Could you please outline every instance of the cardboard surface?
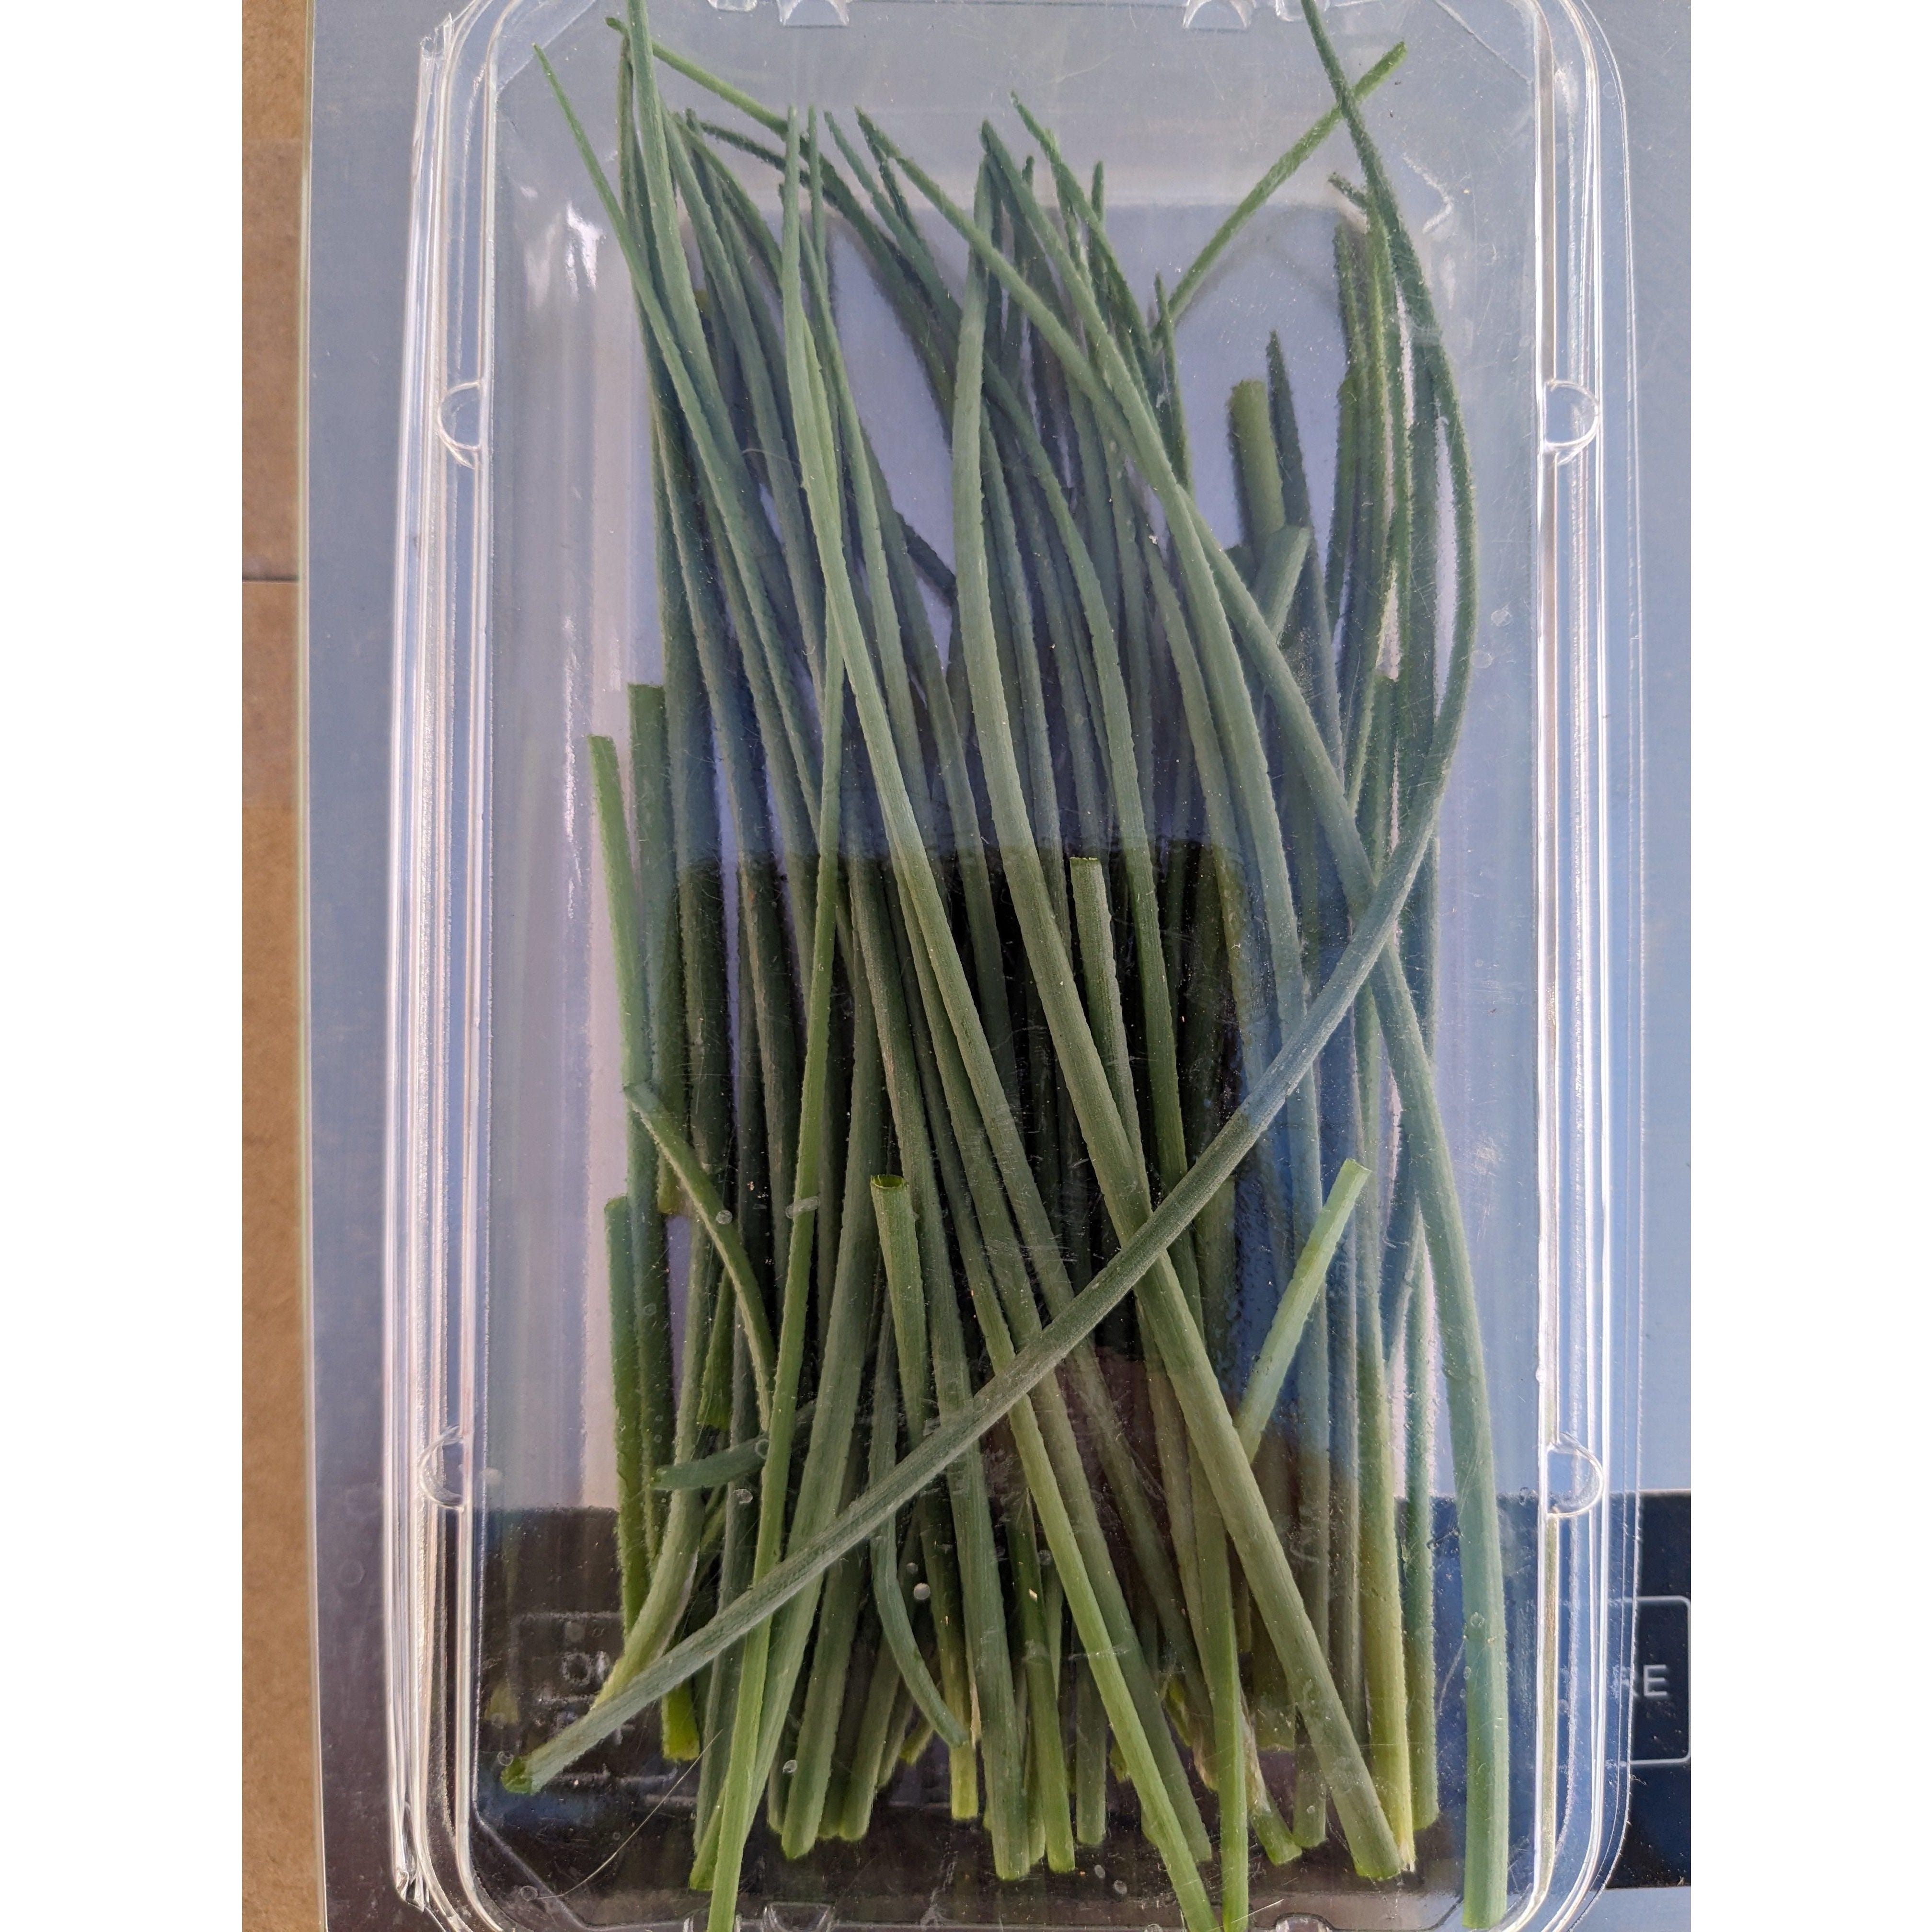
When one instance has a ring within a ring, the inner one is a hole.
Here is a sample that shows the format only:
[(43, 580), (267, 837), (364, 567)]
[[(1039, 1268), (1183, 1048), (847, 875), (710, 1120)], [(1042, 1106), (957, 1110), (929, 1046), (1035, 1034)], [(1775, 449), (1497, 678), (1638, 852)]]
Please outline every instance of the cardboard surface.
[(297, 389), (300, 330), (302, 184), (304, 150), (300, 138), (279, 137), (244, 143), (243, 508), (242, 574), (244, 580), (292, 580), (298, 574), (298, 454)]
[(244, 634), (244, 1611), (243, 1924), (248, 1932), (316, 1932), (320, 1925), (315, 1828), (314, 1732), (309, 1607), (299, 1143), (298, 842), (296, 751), (298, 605), (298, 385), (307, 17), (305, 0), (246, 0), (244, 11), (244, 417), (242, 559)]

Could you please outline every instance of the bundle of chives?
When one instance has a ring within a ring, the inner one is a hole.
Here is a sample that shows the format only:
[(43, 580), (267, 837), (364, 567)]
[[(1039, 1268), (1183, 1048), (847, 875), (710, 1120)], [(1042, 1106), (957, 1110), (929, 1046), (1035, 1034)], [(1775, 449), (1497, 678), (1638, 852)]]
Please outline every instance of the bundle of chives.
[[(1311, 0), (1304, 4), (1336, 104), (1260, 181), (1193, 263), (1142, 312), (1108, 238), (1102, 172), (1084, 182), (1021, 103), (1036, 154), (1022, 162), (988, 123), (971, 208), (960, 207), (877, 124), (778, 114), (652, 41), (638, 0), (620, 31), (619, 161), (614, 183), (557, 88), (630, 270), (650, 369), (664, 682), (631, 692), (629, 758), (593, 738), (590, 766), (618, 971), (628, 1172), (607, 1212), (625, 1647), (590, 1712), (506, 1774), (533, 1790), (653, 1702), (668, 1756), (702, 1758), (692, 1876), (726, 1932), (761, 1798), (788, 1858), (865, 1829), (895, 1766), (934, 1738), (947, 1754), (955, 1816), (982, 1820), (998, 1875), (1065, 1870), (1106, 1832), (1111, 1759), (1193, 1932), (1246, 1921), (1251, 1843), (1280, 1865), (1338, 1826), (1364, 1876), (1396, 1877), (1438, 1811), (1430, 1513), (1436, 1351), (1447, 1382), (1462, 1561), (1468, 1744), (1464, 1918), (1489, 1925), (1506, 1906), (1508, 1709), (1497, 1508), (1473, 1282), (1432, 1074), (1434, 831), (1465, 704), (1474, 634), (1474, 507), (1457, 395), (1420, 268), (1358, 107), (1402, 50), (1348, 82)], [(1244, 532), (1224, 547), (1192, 496), (1174, 327), (1242, 224), (1340, 126), (1361, 165), (1336, 231), (1346, 359), (1330, 528), (1318, 545), (1281, 345), (1229, 406)], [(925, 372), (952, 449), (954, 568), (901, 516), (855, 402), (829, 292), (832, 220), (856, 240)], [(670, 112), (655, 82), (660, 58), (751, 121), (750, 134)], [(1094, 1339), (1138, 1363), (1155, 1454), (1141, 1459)], [(682, 1359), (672, 1362), (667, 1219), (692, 1224)], [(776, 170), (782, 220), (776, 238), (723, 150)], [(1240, 1306), (1262, 1276), (1276, 1298), (1258, 1357), (1241, 1376)], [(1441, 478), (1447, 469), (1455, 603), (1439, 679)], [(963, 288), (940, 268), (912, 194), (968, 244)], [(1022, 1480), (995, 1489), (980, 1444), (1003, 1424)], [(1294, 1786), (1279, 1804), (1262, 1756), (1293, 1750)]]

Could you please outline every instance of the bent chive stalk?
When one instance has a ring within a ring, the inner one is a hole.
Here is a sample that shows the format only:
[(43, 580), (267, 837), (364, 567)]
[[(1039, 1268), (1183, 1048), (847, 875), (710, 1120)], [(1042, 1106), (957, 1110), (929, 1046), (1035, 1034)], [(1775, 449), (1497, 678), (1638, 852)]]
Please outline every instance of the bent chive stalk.
[(1277, 1307), (1251, 1372), (1237, 1419), (1242, 1442), (1251, 1459), (1256, 1452), (1294, 1361), (1296, 1349), (1315, 1302), (1322, 1290), (1348, 1219), (1370, 1177), (1368, 1169), (1351, 1160), (1345, 1160)]
[[(642, 0), (626, 0), (614, 184), (556, 88), (627, 270), (646, 351), (665, 683), (629, 691), (628, 764), (608, 736), (586, 748), (618, 994), (626, 1188), (606, 1208), (624, 1648), (587, 1713), (508, 1767), (510, 1788), (534, 1790), (660, 1700), (666, 1750), (701, 1755), (694, 1875), (726, 1932), (761, 1801), (788, 1858), (868, 1829), (902, 1750), (946, 1750), (955, 1816), (982, 1822), (998, 1876), (1065, 1871), (1107, 1834), (1111, 1755), (1193, 1932), (1217, 1916), (1198, 1868), (1212, 1849), (1186, 1760), (1216, 1801), (1222, 1932), (1247, 1922), (1252, 1846), (1280, 1865), (1323, 1836), (1331, 1805), (1358, 1871), (1384, 1880), (1408, 1870), (1438, 1808), (1430, 1481), (1436, 1350), (1446, 1382), (1462, 1562), (1467, 1723), (1465, 1919), (1489, 1924), (1507, 1905), (1508, 1694), (1496, 1506), (1474, 1283), (1432, 1069), (1434, 839), (1474, 663), (1474, 502), (1466, 434), (1432, 299), (1361, 110), (1405, 57), (1399, 44), (1352, 81), (1304, 0), (1334, 100), (1142, 308), (1108, 234), (1102, 169), (1076, 175), (1044, 123), (1016, 103), (1037, 153), (1017, 158), (989, 123), (970, 214), (867, 115), (857, 130), (768, 107), (652, 40)], [(1334, 515), (1316, 532), (1281, 343), (1229, 401), (1243, 541), (1226, 544), (1196, 498), (1176, 334), (1259, 209), (1343, 130), (1365, 185), (1338, 190), (1337, 285), (1346, 349)], [(855, 397), (830, 285), (833, 226), (849, 231), (927, 378), (950, 446), (954, 565), (904, 518)], [(656, 85), (662, 62), (783, 145), (672, 114)], [(1437, 691), (1438, 465), (1445, 459), (1454, 599), (1447, 673)], [(671, 1361), (666, 1216), (690, 1222), (682, 1352)], [(1144, 1390), (1145, 1454), (1102, 1360), (1125, 1352)], [(1258, 1754), (1299, 1743), (1292, 1835)], [(727, 162), (734, 150), (776, 172), (778, 232)], [(914, 212), (919, 196), (968, 244), (963, 287)], [(1271, 1314), (1251, 1365), (1240, 1360), (1241, 1310), (1262, 1280)], [(1330, 1537), (1329, 1495), (1359, 1527)]]

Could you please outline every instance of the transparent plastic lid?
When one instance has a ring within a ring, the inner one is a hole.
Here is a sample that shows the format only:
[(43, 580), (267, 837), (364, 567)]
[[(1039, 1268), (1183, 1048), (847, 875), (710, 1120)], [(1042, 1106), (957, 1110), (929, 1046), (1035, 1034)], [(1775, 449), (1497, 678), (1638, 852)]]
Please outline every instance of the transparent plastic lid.
[(796, 0), (788, 8), (478, 0), (424, 50), (417, 146), (398, 594), (387, 1365), (390, 1790), (398, 1886), (448, 1926), (952, 1924), (1377, 1929), (1570, 1924), (1604, 1874), (1621, 1813), (1634, 1456), (1637, 643), (1621, 104), (1597, 29), (1580, 8), (1537, 0)]

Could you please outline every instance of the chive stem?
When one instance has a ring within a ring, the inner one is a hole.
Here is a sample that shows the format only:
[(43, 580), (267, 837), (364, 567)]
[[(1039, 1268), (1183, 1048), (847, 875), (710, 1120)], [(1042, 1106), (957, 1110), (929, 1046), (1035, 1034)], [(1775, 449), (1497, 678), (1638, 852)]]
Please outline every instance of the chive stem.
[[(887, 1648), (913, 1700), (950, 1750), (964, 1751), (970, 1748), (970, 1733), (950, 1708), (919, 1651), (898, 1573), (896, 1526), (890, 1517), (874, 1534), (872, 1544), (874, 1598)], [(883, 1336), (875, 1362), (873, 1433), (869, 1478), (877, 1483), (891, 1468), (898, 1407), (896, 1351)], [(913, 1232), (908, 1218), (888, 1215), (876, 1206), (878, 1190), (905, 1184), (898, 1176), (879, 1176), (872, 1183), (887, 1276), (917, 1268), (915, 1236), (911, 1255), (896, 1252), (896, 1245)]]
[(1285, 1384), (1308, 1318), (1327, 1280), (1334, 1256), (1354, 1207), (1370, 1177), (1368, 1169), (1352, 1159), (1345, 1159), (1313, 1226), (1257, 1354), (1239, 1410), (1238, 1426), (1246, 1454), (1253, 1460)]
[[(1168, 316), (1176, 322), (1190, 304), (1205, 278), (1225, 250), (1252, 218), (1342, 123), (1342, 112), (1338, 106), (1325, 112), (1264, 173), (1221, 224), (1177, 284), (1166, 304)], [(1402, 62), (1407, 51), (1406, 43), (1398, 42), (1353, 85), (1354, 99), (1364, 100)]]

